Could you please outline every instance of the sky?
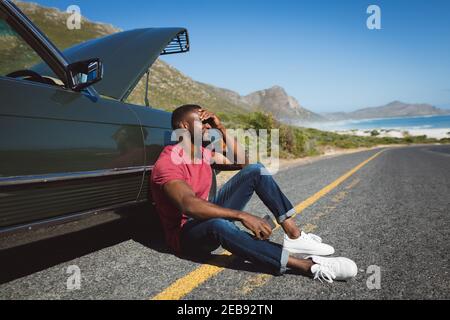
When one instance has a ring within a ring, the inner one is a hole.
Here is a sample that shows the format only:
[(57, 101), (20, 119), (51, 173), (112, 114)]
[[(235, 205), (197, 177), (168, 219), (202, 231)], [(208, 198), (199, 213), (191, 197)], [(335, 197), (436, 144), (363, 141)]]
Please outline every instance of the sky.
[[(412, 103), (429, 103), (439, 107), (450, 108), (450, 1), (446, 0), (312, 0), (308, 1), (294, 0), (167, 0), (162, 1), (146, 0), (112, 1), (106, 0), (33, 0), (41, 5), (58, 8), (65, 11), (69, 5), (78, 5), (83, 16), (93, 21), (109, 23), (124, 30), (148, 27), (187, 27), (191, 42), (191, 51), (187, 54), (164, 57), (164, 60), (195, 80), (236, 91), (243, 95), (277, 85), (281, 86), (303, 106), (315, 112), (351, 111), (365, 107), (380, 106), (396, 100)], [(369, 16), (366, 9), (373, 4), (381, 8), (381, 30), (368, 30), (366, 22)]]

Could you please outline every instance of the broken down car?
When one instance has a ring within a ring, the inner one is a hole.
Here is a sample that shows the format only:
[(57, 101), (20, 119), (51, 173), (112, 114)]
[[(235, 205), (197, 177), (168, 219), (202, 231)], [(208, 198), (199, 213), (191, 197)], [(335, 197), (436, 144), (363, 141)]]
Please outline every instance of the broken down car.
[(1, 61), (0, 69), (0, 233), (67, 221), (94, 213), (126, 207), (133, 207), (150, 201), (148, 179), (153, 165), (164, 147), (171, 143), (171, 113), (124, 102), (140, 80), (160, 55), (189, 52), (189, 39), (187, 30), (183, 28), (151, 28), (126, 31), (82, 43), (61, 52), (10, 0), (0, 0), (0, 50), (17, 50), (7, 55), (13, 57), (14, 61)]

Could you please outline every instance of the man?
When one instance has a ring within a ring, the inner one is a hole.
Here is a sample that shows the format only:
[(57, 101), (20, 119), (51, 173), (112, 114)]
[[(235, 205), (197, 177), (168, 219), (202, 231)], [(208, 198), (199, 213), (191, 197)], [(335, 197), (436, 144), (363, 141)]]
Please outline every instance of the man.
[[(323, 243), (319, 236), (304, 233), (297, 227), (293, 218), (295, 210), (291, 203), (282, 192), (273, 178), (261, 163), (249, 164), (246, 156), (244, 164), (238, 164), (239, 155), (246, 154), (235, 138), (230, 137), (217, 116), (196, 105), (184, 105), (173, 112), (172, 125), (175, 132), (184, 132), (181, 141), (177, 144), (164, 149), (155, 165), (151, 177), (151, 192), (164, 229), (167, 243), (177, 255), (194, 255), (199, 256), (210, 253), (221, 246), (233, 254), (251, 262), (268, 268), (277, 274), (283, 274), (288, 268), (301, 274), (330, 282), (334, 280), (346, 280), (356, 276), (358, 268), (354, 262), (346, 258), (328, 258), (320, 257), (334, 254), (334, 248)], [(283, 246), (269, 241), (272, 231), (268, 222), (243, 210), (255, 192), (272, 213), (285, 232)], [(212, 170), (211, 166), (219, 170), (241, 170), (238, 174), (225, 184), (213, 199), (208, 199), (212, 181)], [(201, 145), (211, 128), (221, 132), (224, 152), (213, 152)], [(242, 230), (236, 226), (234, 222), (241, 222), (251, 233)], [(299, 259), (289, 254), (294, 253), (309, 255), (304, 259)], [(235, 156), (229, 160), (226, 155), (231, 154)]]

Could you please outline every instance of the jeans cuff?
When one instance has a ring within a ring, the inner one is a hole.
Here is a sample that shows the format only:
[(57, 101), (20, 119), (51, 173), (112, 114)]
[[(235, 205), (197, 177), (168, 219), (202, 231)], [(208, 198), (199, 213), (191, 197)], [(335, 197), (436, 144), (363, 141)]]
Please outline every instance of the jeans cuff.
[(288, 253), (290, 252), (283, 248), (282, 251), (280, 264), (281, 264), (280, 270), (280, 274), (283, 275), (287, 270), (287, 266), (290, 254)]
[(278, 224), (281, 224), (288, 219), (296, 214), (296, 211), (294, 207), (293, 209), (292, 209), (285, 214), (280, 216), (280, 217), (277, 218), (277, 220)]

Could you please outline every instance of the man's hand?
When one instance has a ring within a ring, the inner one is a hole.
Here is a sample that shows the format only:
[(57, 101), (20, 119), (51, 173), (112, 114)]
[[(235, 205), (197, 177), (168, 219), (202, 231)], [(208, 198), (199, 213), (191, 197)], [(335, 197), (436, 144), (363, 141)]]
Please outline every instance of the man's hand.
[(248, 229), (254, 233), (255, 237), (259, 239), (260, 240), (268, 240), (272, 233), (272, 230), (270, 226), (265, 220), (250, 214), (244, 214), (241, 218), (240, 220), (243, 225)]
[(188, 215), (197, 219), (202, 220), (217, 218), (229, 219), (230, 220), (239, 221), (248, 229), (253, 232), (256, 238), (262, 240), (266, 240), (272, 235), (272, 230), (269, 224), (265, 220), (245, 212), (224, 208), (199, 198), (195, 194), (191, 187), (184, 180), (175, 180), (168, 182), (162, 187), (165, 194), (179, 210)]
[(214, 129), (218, 129), (223, 128), (223, 126), (220, 120), (215, 114), (204, 109), (201, 109), (198, 111), (200, 119), (203, 122), (207, 121), (208, 124)]
[[(220, 131), (222, 135), (222, 148), (220, 154), (216, 151), (213, 156), (214, 169), (221, 171), (236, 171), (242, 169), (249, 164), (249, 159), (244, 147), (240, 146), (238, 142), (237, 137), (228, 135), (227, 130), (216, 115), (204, 109), (199, 109), (198, 114), (201, 121), (209, 125), (212, 129), (216, 129)], [(234, 154), (233, 158), (227, 156)], [(227, 157), (227, 159), (223, 158)]]

